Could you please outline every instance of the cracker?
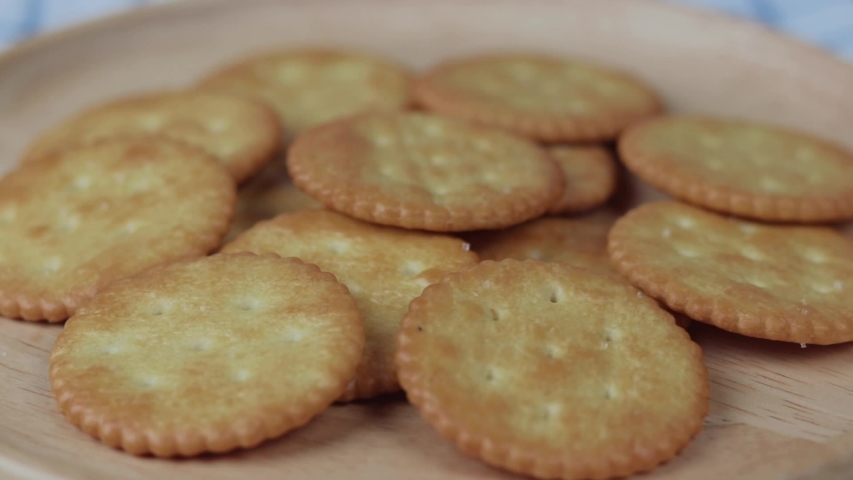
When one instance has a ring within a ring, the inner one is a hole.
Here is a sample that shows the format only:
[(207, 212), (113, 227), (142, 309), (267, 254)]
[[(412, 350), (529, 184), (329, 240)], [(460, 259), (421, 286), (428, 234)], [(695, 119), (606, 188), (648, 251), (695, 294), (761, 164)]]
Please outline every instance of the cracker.
[(446, 277), (412, 302), (398, 337), (397, 363), (399, 380), (409, 399), (441, 435), (467, 454), (495, 466), (541, 478), (608, 478), (646, 471), (676, 455), (700, 429), (708, 408), (707, 374), (700, 349), (656, 303), (627, 284), (590, 271), (558, 263), (506, 260), (501, 262), (485, 261), (475, 267)]
[(731, 219), (684, 204), (668, 201), (642, 205), (616, 222), (609, 235), (609, 251), (615, 266), (633, 284), (675, 311), (682, 312), (695, 320), (751, 337), (806, 344), (834, 344), (853, 340), (853, 282), (853, 241), (828, 228), (793, 226), (775, 226)]
[(535, 259), (550, 262), (562, 262), (573, 266), (587, 268), (601, 273), (616, 274), (607, 252), (607, 233), (618, 216), (611, 210), (601, 209), (582, 216), (570, 217), (545, 217), (503, 230), (478, 232), (464, 236), (470, 242), (474, 251), (484, 260), (503, 260), (509, 258), (518, 260)]
[(355, 52), (314, 49), (295, 49), (265, 54), (240, 61), (211, 74), (199, 84), (198, 89), (227, 92), (266, 102), (277, 112), (287, 134), (294, 134), (316, 125), (364, 111), (392, 111), (405, 109), (410, 104), (408, 74), (404, 68), (381, 58)]
[(250, 448), (303, 425), (326, 408), (339, 396), (354, 373), (363, 348), (364, 334), (359, 311), (348, 291), (333, 276), (295, 259), (247, 254), (219, 255), (198, 260), (174, 263), (119, 282), (105, 289), (68, 321), (50, 356), (50, 383), (61, 411), (76, 425), (105, 444), (137, 455), (152, 454), (159, 457), (192, 456), (207, 452), (223, 453), (238, 448)]
[[(581, 216), (567, 217), (544, 217), (505, 230), (474, 232), (465, 235), (465, 239), (471, 243), (472, 248), (481, 259), (500, 261), (506, 259), (526, 260), (533, 259), (549, 262), (561, 262), (573, 266), (587, 269), (622, 279), (611, 262), (607, 250), (607, 237), (609, 230), (618, 217), (614, 210), (602, 208)], [(684, 315), (674, 314), (677, 325), (687, 329), (693, 321)]]
[(595, 146), (582, 146), (575, 147), (561, 146), (548, 149), (551, 155), (561, 167), (566, 180), (566, 185), (562, 196), (550, 209), (550, 214), (573, 213), (587, 210), (605, 203), (615, 191), (617, 182), (617, 170), (614, 158), (606, 148)]
[(291, 213), (303, 210), (322, 208), (323, 204), (299, 190), (285, 174), (280, 176), (264, 175), (254, 178), (239, 190), (235, 217), (232, 223), (231, 228), (223, 242), (229, 242), (235, 239), (240, 234), (261, 221), (270, 219), (282, 213)]
[(549, 142), (574, 141), (600, 141), (613, 139), (627, 126), (662, 110), (662, 105), (656, 93), (648, 86), (627, 74), (580, 60), (521, 54), (504, 54), (454, 60), (439, 65), (414, 82), (413, 91), (416, 101), (428, 110), (488, 125), (505, 128), (532, 139)]
[(316, 128), (298, 137), (289, 149), (287, 165), (294, 182), (300, 189), (323, 202), (327, 207), (357, 218), (379, 224), (435, 231), (458, 231), (507, 227), (542, 215), (562, 193), (564, 180), (558, 165), (544, 150), (530, 142), (495, 129), (468, 125), (462, 121), (421, 113), (374, 114), (346, 119)]
[(66, 151), (23, 165), (0, 180), (0, 305), (0, 315), (35, 320), (61, 321), (74, 313), (77, 308), (108, 283), (160, 263), (186, 256), (204, 254), (215, 248), (228, 229), (233, 213), (236, 196), (233, 180), (212, 157), (194, 148), (165, 140), (114, 140)]
[(411, 300), (418, 296), (427, 285), (437, 282), (446, 274), (476, 264), (477, 256), (468, 250), (462, 240), (446, 236), (373, 225), (326, 210), (314, 210), (281, 215), (272, 220), (260, 223), (223, 248), (223, 252), (249, 251), (256, 253), (273, 253), (288, 257), (297, 257), (333, 274), (349, 288), (364, 317), (366, 340), (364, 353), (354, 380), (341, 398), (345, 401), (371, 397), (399, 390), (394, 368), (395, 339), (402, 318)]
[(157, 136), (188, 144), (201, 149), (215, 157), (239, 183), (260, 169), (281, 148), (281, 134), (277, 118), (269, 108), (257, 102), (220, 94), (193, 92), (159, 92), (113, 101), (68, 119), (36, 138), (22, 161), (29, 162), (79, 146), (86, 145), (112, 138), (143, 138)]
[(853, 154), (816, 137), (779, 127), (739, 120), (690, 116), (670, 116), (646, 121), (628, 130), (619, 140), (619, 152), (626, 166), (643, 180), (673, 196), (693, 204), (717, 211), (760, 220), (794, 222), (827, 222), (853, 218)]

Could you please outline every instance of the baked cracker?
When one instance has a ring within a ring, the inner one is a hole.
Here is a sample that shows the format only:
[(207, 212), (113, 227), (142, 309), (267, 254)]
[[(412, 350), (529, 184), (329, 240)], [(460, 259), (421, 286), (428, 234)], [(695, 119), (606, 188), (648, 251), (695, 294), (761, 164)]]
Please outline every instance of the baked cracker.
[(250, 448), (305, 424), (337, 399), (355, 372), (365, 337), (358, 308), (344, 286), (331, 275), (297, 260), (246, 254), (220, 255), (168, 265), (110, 285), (70, 319), (58, 338), (50, 358), (50, 382), (60, 409), (74, 424), (103, 443), (135, 455), (151, 454), (159, 457), (194, 456), (205, 452), (222, 453), (238, 448)]
[(99, 290), (114, 280), (139, 272), (161, 262), (207, 253), (216, 247), (227, 231), (233, 215), (236, 198), (234, 181), (213, 158), (194, 148), (163, 140), (112, 140), (51, 155), (19, 167), (0, 180), (0, 305), (0, 314), (14, 319), (64, 321)]
[(641, 205), (617, 221), (609, 235), (609, 252), (615, 266), (631, 283), (675, 311), (684, 313), (695, 320), (746, 336), (805, 344), (834, 344), (853, 340), (853, 282), (853, 241), (833, 229), (817, 227), (768, 225), (728, 218), (681, 203), (666, 201)]
[(332, 273), (348, 287), (363, 314), (366, 338), (365, 350), (356, 375), (340, 400), (347, 401), (372, 397), (399, 390), (394, 368), (395, 338), (402, 318), (411, 300), (418, 296), (427, 285), (437, 282), (446, 274), (476, 264), (477, 257), (462, 240), (446, 236), (373, 225), (328, 210), (312, 210), (280, 215), (273, 220), (261, 222), (224, 247), (223, 252), (249, 251), (256, 253), (273, 253), (286, 257), (296, 257)]
[(139, 95), (112, 101), (72, 117), (38, 136), (25, 154), (22, 162), (31, 162), (48, 155), (59, 153), (71, 148), (113, 138), (136, 139), (154, 136), (166, 138), (202, 149), (217, 159), (238, 182), (245, 180), (263, 167), (281, 147), (281, 130), (276, 116), (269, 108), (260, 103), (222, 94), (182, 91), (171, 91)]
[(288, 137), (319, 124), (366, 111), (392, 111), (405, 109), (410, 104), (408, 72), (402, 67), (387, 60), (358, 52), (323, 49), (295, 49), (267, 53), (241, 60), (211, 74), (200, 82), (197, 88), (207, 91), (227, 92), (265, 102), (276, 111)]
[(853, 219), (853, 153), (819, 138), (781, 127), (741, 120), (692, 116), (668, 116), (646, 121), (631, 128), (620, 138), (618, 148), (623, 162), (636, 175), (653, 186), (686, 202), (720, 212), (759, 220), (780, 222), (821, 223)]
[(508, 129), (520, 135), (544, 142), (588, 142), (612, 140), (626, 127), (663, 109), (661, 101), (652, 88), (626, 73), (578, 59), (509, 53), (450, 60), (435, 67), (414, 82), (413, 93), (417, 102), (428, 110), (483, 124)]
[(299, 136), (290, 147), (287, 160), (288, 170), (297, 186), (332, 209), (369, 222), (412, 229), (436, 231), (459, 231), (508, 227), (542, 215), (562, 193), (564, 180), (558, 165), (545, 151), (533, 143), (496, 129), (469, 125), (462, 121), (421, 113), (374, 114), (348, 118), (313, 129)]
[(620, 477), (649, 470), (676, 455), (700, 430), (708, 408), (708, 381), (701, 350), (664, 310), (631, 286), (605, 275), (559, 263), (506, 260), (501, 262), (487, 261), (435, 283), (411, 303), (398, 338), (398, 378), (409, 399), (437, 432), (467, 454), (492, 465), (539, 478), (579, 479)]
[(581, 212), (604, 204), (614, 193), (617, 183), (617, 169), (614, 157), (606, 148), (598, 146), (561, 146), (550, 148), (548, 151), (561, 167), (566, 180), (566, 185), (562, 196), (549, 210), (550, 214), (572, 213)]

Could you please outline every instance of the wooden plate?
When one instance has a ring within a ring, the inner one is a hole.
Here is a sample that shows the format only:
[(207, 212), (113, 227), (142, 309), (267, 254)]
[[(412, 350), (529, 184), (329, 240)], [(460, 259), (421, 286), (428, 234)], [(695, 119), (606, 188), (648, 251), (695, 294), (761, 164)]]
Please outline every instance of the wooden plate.
[[(0, 59), (0, 170), (10, 169), (27, 142), (40, 130), (85, 106), (130, 92), (182, 86), (225, 61), (258, 49), (297, 44), (349, 46), (385, 54), (419, 68), (448, 56), (494, 49), (533, 50), (584, 56), (631, 70), (660, 88), (672, 108), (768, 120), (816, 132), (853, 147), (849, 130), (853, 122), (853, 69), (821, 52), (795, 43), (758, 26), (652, 1), (516, 0), (289, 0), (199, 0), (149, 8), (27, 42)], [(57, 411), (47, 381), (47, 357), (61, 326), (0, 320), (0, 478), (200, 478), (494, 479), (517, 478), (468, 459), (438, 437), (400, 396), (369, 403), (334, 407), (307, 427), (254, 450), (218, 457), (176, 461), (136, 458), (102, 446), (69, 424)], [(712, 404), (705, 430), (681, 455), (646, 479), (711, 479), (850, 478), (849, 452), (853, 452), (853, 344), (830, 347), (807, 347), (748, 339), (699, 325), (693, 333), (704, 349), (711, 376)]]

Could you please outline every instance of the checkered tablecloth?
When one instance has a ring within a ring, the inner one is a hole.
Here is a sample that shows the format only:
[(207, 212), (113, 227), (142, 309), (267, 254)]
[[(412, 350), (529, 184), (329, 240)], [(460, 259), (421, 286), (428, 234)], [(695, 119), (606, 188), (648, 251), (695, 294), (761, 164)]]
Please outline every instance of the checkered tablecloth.
[[(780, 31), (827, 49), (853, 62), (853, 0), (669, 0), (698, 6), (747, 18), (767, 24)], [(0, 0), (0, 48), (6, 47), (19, 39), (44, 31), (55, 29), (92, 18), (144, 4), (164, 2), (169, 0)]]

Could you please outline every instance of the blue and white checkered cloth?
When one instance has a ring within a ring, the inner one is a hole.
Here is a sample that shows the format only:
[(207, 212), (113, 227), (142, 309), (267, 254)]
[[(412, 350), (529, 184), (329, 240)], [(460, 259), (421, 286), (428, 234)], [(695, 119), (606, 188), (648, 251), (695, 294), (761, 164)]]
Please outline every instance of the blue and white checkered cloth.
[[(853, 61), (853, 0), (670, 0), (724, 12), (764, 23), (780, 31), (833, 52), (839, 56)], [(95, 17), (105, 15), (143, 4), (158, 3), (171, 0), (0, 0), (0, 49), (30, 35), (59, 28)]]

